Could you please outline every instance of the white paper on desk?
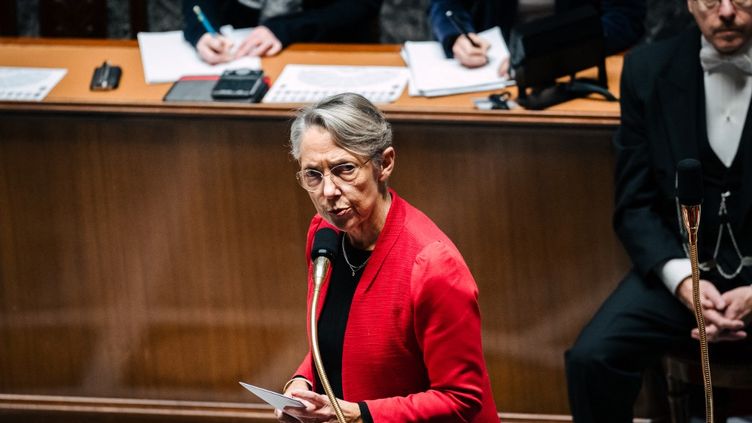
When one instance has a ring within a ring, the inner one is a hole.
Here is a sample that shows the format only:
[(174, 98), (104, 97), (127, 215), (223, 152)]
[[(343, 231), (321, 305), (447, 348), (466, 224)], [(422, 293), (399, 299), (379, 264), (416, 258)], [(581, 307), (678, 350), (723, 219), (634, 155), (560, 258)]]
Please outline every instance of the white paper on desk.
[(396, 101), (404, 90), (407, 83), (409, 73), (407, 68), (388, 66), (340, 66), (318, 65), (300, 65), (290, 64), (285, 67), (261, 102), (268, 103), (306, 103), (315, 102), (329, 96), (346, 92), (352, 92), (362, 95), (374, 103), (387, 103)]
[(498, 76), (498, 70), (503, 60), (509, 57), (509, 51), (499, 28), (495, 27), (477, 34), (491, 44), (488, 53), (489, 62), (484, 66), (477, 68), (467, 68), (463, 66), (453, 58), (446, 58), (441, 43), (434, 41), (406, 42), (403, 48), (402, 56), (410, 68), (410, 82), (409, 95), (414, 96), (424, 96), (428, 97), (482, 91), (497, 89), (514, 84), (514, 81)]
[(16, 67), (0, 67), (0, 101), (42, 101), (48, 94), (67, 73), (67, 69), (59, 68), (38, 68)]
[(167, 32), (138, 33), (138, 40), (146, 83), (151, 84), (169, 82), (173, 82), (186, 75), (220, 75), (224, 70), (242, 68), (261, 69), (261, 63), (259, 58), (246, 56), (231, 62), (217, 65), (210, 65), (202, 61), (195, 49), (191, 44), (184, 40), (182, 31), (169, 31)]

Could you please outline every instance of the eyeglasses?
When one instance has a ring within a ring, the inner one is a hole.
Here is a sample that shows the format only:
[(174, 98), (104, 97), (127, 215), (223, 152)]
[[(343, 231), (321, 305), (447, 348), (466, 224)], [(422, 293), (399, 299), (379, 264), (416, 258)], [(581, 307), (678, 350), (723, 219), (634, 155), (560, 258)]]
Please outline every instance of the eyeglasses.
[[(722, 0), (695, 0), (700, 3), (707, 9), (712, 9), (719, 5)], [(735, 6), (741, 8), (748, 8), (752, 7), (752, 0), (731, 0), (731, 3)]]
[(336, 184), (340, 181), (348, 184), (354, 182), (358, 175), (360, 168), (364, 167), (372, 159), (370, 158), (361, 164), (351, 163), (344, 163), (331, 167), (327, 175), (315, 169), (304, 169), (296, 173), (296, 177), (301, 187), (310, 192), (316, 192), (322, 185), (323, 180), (325, 176), (329, 176), (331, 181)]

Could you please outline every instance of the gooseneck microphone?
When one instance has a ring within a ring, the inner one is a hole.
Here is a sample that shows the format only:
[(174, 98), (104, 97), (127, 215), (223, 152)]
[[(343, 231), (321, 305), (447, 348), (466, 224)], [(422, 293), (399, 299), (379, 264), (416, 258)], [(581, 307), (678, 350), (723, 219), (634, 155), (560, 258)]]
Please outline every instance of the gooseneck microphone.
[(335, 412), (339, 423), (345, 423), (345, 419), (339, 404), (333, 392), (325, 372), (319, 349), (316, 315), (320, 290), (332, 261), (336, 256), (339, 243), (337, 234), (332, 228), (322, 228), (315, 233), (311, 253), (311, 258), (313, 262), (313, 277), (314, 289), (309, 318), (310, 324), (310, 341), (316, 369), (326, 394)]
[(694, 159), (684, 159), (677, 164), (677, 195), (682, 211), (682, 218), (684, 225), (689, 237), (689, 243), (696, 245), (700, 218), (700, 208), (703, 197), (703, 177), (700, 162)]
[(332, 228), (324, 228), (317, 231), (314, 237), (311, 253), (311, 257), (314, 267), (313, 275), (315, 288), (320, 288), (323, 282), (329, 267), (336, 256), (339, 243), (337, 234)]
[(688, 236), (689, 252), (692, 275), (692, 291), (695, 317), (697, 322), (700, 339), (701, 361), (705, 394), (706, 422), (713, 423), (713, 404), (712, 385), (709, 362), (708, 347), (704, 318), (701, 307), (700, 296), (698, 257), (697, 243), (703, 193), (703, 176), (700, 162), (694, 159), (684, 159), (677, 164), (677, 195), (681, 210), (683, 224)]

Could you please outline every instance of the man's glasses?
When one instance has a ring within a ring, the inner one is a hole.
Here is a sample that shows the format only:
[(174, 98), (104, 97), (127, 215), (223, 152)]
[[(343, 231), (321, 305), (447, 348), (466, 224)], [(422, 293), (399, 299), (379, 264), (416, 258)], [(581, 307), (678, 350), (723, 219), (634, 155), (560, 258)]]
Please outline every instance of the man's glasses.
[(332, 167), (327, 174), (314, 169), (305, 169), (296, 173), (296, 177), (301, 187), (310, 192), (316, 192), (322, 185), (323, 180), (325, 176), (329, 176), (331, 181), (336, 184), (340, 181), (348, 184), (354, 182), (358, 175), (360, 168), (366, 165), (372, 159), (370, 158), (361, 164), (351, 163), (343, 163)]
[[(696, 0), (700, 3), (707, 9), (712, 9), (719, 5), (722, 0)], [(748, 8), (752, 7), (752, 0), (731, 0), (731, 3), (735, 6), (741, 8)]]

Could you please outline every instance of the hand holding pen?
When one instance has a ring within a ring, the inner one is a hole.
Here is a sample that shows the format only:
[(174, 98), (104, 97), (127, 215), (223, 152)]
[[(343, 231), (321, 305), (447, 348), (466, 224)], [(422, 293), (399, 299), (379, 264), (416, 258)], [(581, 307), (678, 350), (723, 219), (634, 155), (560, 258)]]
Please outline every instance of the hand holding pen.
[(199, 6), (195, 5), (193, 10), (198, 20), (204, 27), (206, 32), (199, 40), (196, 45), (197, 52), (204, 61), (210, 64), (216, 64), (230, 61), (234, 59), (232, 52), (232, 41), (218, 33), (203, 13)]
[(452, 11), (448, 10), (445, 15), (455, 28), (460, 34), (454, 43), (452, 49), (455, 59), (464, 66), (472, 68), (485, 65), (488, 61), (487, 52), (490, 46), (488, 42), (475, 34), (468, 33), (454, 15)]

